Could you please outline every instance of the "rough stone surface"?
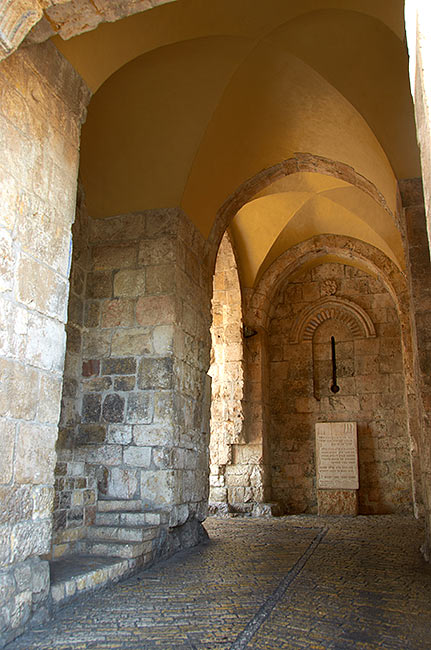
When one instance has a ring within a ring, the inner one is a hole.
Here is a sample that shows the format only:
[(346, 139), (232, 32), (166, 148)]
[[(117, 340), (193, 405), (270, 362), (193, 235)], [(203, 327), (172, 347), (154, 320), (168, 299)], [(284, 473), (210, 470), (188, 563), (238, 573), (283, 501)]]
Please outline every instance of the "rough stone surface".
[[(80, 127), (89, 94), (82, 81), (51, 43), (22, 49), (1, 63), (0, 137), (2, 144), (2, 159), (0, 166), (2, 205), (0, 220), (1, 281), (0, 286), (0, 371), (2, 386), (0, 402), (1, 432), (0, 489), (3, 493), (2, 510), (7, 518), (0, 545), (4, 579), (9, 587), (0, 596), (0, 638), (12, 638), (31, 616), (41, 616), (46, 609), (48, 564), (38, 560), (37, 555), (48, 553), (51, 541), (55, 453), (65, 346), (71, 225), (74, 220)], [(4, 48), (6, 23), (2, 12), (0, 50)], [(8, 11), (23, 10), (24, 3), (8, 3)], [(80, 304), (72, 301), (70, 308), (79, 321)]]
[[(316, 469), (314, 435), (314, 423), (318, 421), (357, 421), (360, 480), (359, 495), (359, 513), (368, 514), (409, 511), (411, 507), (411, 470), (408, 448), (405, 388), (402, 379), (401, 341), (397, 315), (392, 299), (378, 280), (354, 268), (340, 264), (324, 264), (286, 284), (273, 308), (269, 342), (271, 395), (271, 457), (272, 499), (280, 503), (290, 513), (317, 512)], [(337, 296), (354, 301), (366, 310), (375, 325), (377, 336), (372, 338), (355, 337), (345, 323), (336, 319), (324, 321), (316, 330), (312, 341), (289, 343), (296, 318), (325, 290), (322, 286), (328, 279), (337, 283)], [(331, 390), (332, 378), (331, 335), (336, 341), (337, 382), (340, 389), (335, 395)]]
[[(82, 370), (69, 375), (74, 389), (63, 393), (62, 424), (65, 432), (58, 464), (54, 556), (74, 551), (93, 522), (91, 507), (98, 498), (123, 499), (140, 499), (147, 509), (167, 511), (172, 528), (204, 516), (207, 487), (206, 479), (209, 399), (206, 375), (209, 358), (209, 316), (210, 272), (201, 259), (205, 244), (188, 219), (180, 210), (149, 211), (106, 219), (102, 225), (88, 217), (81, 201), (74, 227), (75, 242), (72, 275), (77, 292), (75, 298), (83, 301), (83, 308), (69, 311), (69, 326), (80, 330), (81, 342), (77, 346), (71, 338), (67, 354), (71, 368)], [(188, 263), (180, 253), (186, 245), (190, 248)], [(82, 315), (91, 311), (99, 317), (85, 319)], [(86, 503), (85, 494), (93, 494), (94, 498)]]

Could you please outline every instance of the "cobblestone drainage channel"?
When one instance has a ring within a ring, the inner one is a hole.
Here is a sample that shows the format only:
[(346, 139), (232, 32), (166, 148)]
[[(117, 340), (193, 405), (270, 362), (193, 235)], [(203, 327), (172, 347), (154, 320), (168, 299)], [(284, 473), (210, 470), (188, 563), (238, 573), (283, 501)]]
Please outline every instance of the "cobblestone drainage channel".
[(298, 576), (306, 564), (328, 532), (328, 528), (322, 528), (316, 535), (306, 550), (282, 580), (272, 594), (260, 608), (238, 636), (230, 647), (230, 650), (242, 650), (246, 648), (261, 626), (271, 613), (274, 608), (285, 595), (290, 585)]

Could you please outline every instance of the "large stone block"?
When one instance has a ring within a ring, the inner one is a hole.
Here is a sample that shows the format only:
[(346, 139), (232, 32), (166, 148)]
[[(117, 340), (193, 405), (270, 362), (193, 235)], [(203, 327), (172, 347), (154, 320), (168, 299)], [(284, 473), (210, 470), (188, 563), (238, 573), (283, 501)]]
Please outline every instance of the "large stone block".
[(104, 420), (108, 422), (112, 422), (119, 423), (123, 421), (124, 415), (125, 399), (117, 394), (110, 394), (105, 397), (103, 404), (102, 415)]
[(146, 291), (147, 295), (164, 294), (170, 294), (174, 292), (175, 288), (175, 265), (162, 264), (162, 265), (146, 267)]
[(15, 442), (15, 430), (16, 426), (15, 422), (2, 419), (0, 421), (0, 433), (1, 447), (2, 451), (0, 455), (0, 483), (5, 484), (9, 483), (12, 477), (13, 467), (13, 462)]
[(93, 264), (94, 270), (121, 269), (135, 267), (137, 262), (137, 246), (132, 244), (118, 244), (120, 245), (102, 246), (96, 246), (93, 250)]
[(160, 295), (158, 296), (145, 296), (138, 299), (136, 307), (136, 319), (138, 324), (146, 326), (170, 324), (175, 322), (176, 314), (176, 304), (175, 297), (171, 295)]
[(112, 338), (111, 351), (113, 356), (135, 355), (138, 356), (152, 353), (152, 340), (151, 333), (148, 328), (143, 327), (137, 328), (121, 329), (113, 333)]
[(153, 407), (153, 395), (150, 391), (129, 393), (128, 400), (126, 422), (132, 424), (148, 424), (152, 422), (154, 405)]
[(55, 450), (55, 444), (57, 436), (57, 430), (55, 426), (51, 425), (40, 425), (23, 422), (19, 424), (16, 447), (15, 472), (15, 479), (18, 483), (25, 484), (53, 484), (54, 478), (54, 470), (56, 457)]
[(11, 535), (11, 559), (15, 562), (20, 562), (33, 555), (40, 555), (49, 552), (51, 541), (51, 520), (40, 520), (38, 521), (27, 521), (16, 524), (12, 530)]
[(111, 271), (90, 272), (87, 277), (86, 290), (87, 298), (99, 299), (104, 298), (111, 298), (113, 290), (113, 277)]
[(0, 394), (0, 414), (18, 419), (31, 420), (36, 416), (39, 393), (38, 388), (38, 373), (34, 369), (23, 366), (17, 362), (5, 360), (0, 360), (0, 376), (3, 388)]
[(140, 361), (138, 375), (138, 387), (142, 389), (167, 389), (173, 387), (173, 361), (172, 357), (167, 357), (163, 358), (145, 358)]
[(145, 470), (141, 472), (141, 497), (144, 504), (146, 504), (160, 507), (175, 503), (175, 472), (171, 470), (160, 470), (156, 471), (150, 470)]
[(176, 250), (177, 244), (176, 239), (159, 237), (161, 238), (155, 239), (141, 240), (139, 245), (138, 262), (141, 266), (146, 266), (164, 264), (171, 262), (175, 262), (176, 258)]
[(161, 356), (168, 355), (173, 352), (174, 330), (174, 325), (161, 325), (154, 327), (152, 334), (153, 345), (154, 353)]
[(17, 273), (17, 300), (29, 307), (49, 316), (52, 316), (64, 323), (66, 319), (68, 287), (66, 280), (61, 276), (55, 272), (32, 258), (26, 256), (22, 253), (18, 262)]
[(31, 488), (28, 486), (12, 485), (14, 486), (0, 486), (0, 498), (2, 505), (0, 512), (0, 524), (13, 524), (23, 519), (30, 519), (33, 514), (33, 503), (31, 495)]
[(108, 495), (113, 498), (120, 499), (132, 499), (136, 494), (138, 487), (138, 470), (126, 469), (118, 467), (110, 468), (108, 483)]
[(109, 327), (116, 327), (120, 326), (125, 327), (131, 327), (134, 323), (134, 305), (132, 301), (128, 300), (115, 299), (113, 300), (104, 301), (102, 305), (101, 316), (101, 321), (102, 327), (108, 328)]
[(173, 440), (173, 431), (170, 430), (160, 425), (148, 424), (146, 425), (135, 425), (133, 428), (133, 436), (134, 444), (140, 446), (158, 446), (166, 444), (172, 444)]
[(124, 449), (123, 454), (123, 460), (126, 465), (128, 465), (140, 468), (149, 468), (151, 461), (151, 447), (133, 446), (129, 446)]
[(37, 418), (39, 422), (57, 425), (60, 413), (60, 400), (62, 387), (61, 378), (43, 373), (40, 378), (40, 386)]
[(11, 236), (7, 230), (0, 228), (0, 292), (8, 292), (12, 290), (13, 286), (15, 255)]
[(146, 283), (145, 282), (145, 270), (141, 269), (129, 269), (116, 272), (114, 278), (114, 296), (119, 297), (137, 297), (144, 295)]

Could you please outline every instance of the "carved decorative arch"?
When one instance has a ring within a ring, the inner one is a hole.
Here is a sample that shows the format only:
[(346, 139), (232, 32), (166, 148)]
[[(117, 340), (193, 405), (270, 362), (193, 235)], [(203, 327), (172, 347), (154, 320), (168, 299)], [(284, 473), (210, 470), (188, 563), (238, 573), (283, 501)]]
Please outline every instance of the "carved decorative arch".
[(300, 313), (292, 327), (290, 338), (290, 343), (299, 343), (305, 341), (311, 341), (316, 330), (321, 324), (330, 319), (338, 320), (345, 324), (349, 329), (354, 338), (366, 338), (375, 337), (376, 333), (374, 325), (368, 314), (357, 304), (349, 300), (336, 297), (324, 297), (306, 308)]

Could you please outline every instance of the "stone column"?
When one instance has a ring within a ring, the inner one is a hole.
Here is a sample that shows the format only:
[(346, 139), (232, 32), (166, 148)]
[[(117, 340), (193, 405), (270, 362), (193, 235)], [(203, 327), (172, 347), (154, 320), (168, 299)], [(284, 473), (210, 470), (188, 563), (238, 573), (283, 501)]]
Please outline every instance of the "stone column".
[[(154, 514), (154, 519), (170, 528), (174, 544), (189, 545), (200, 531), (197, 523), (205, 518), (208, 492), (208, 456), (210, 392), (209, 377), (211, 276), (206, 242), (181, 210), (174, 208), (163, 210), (152, 210), (91, 221), (91, 263), (87, 278), (82, 340), (82, 375), (77, 398), (80, 416), (73, 435), (68, 431), (74, 445), (66, 470), (68, 474), (86, 468), (89, 483), (96, 477), (99, 499), (141, 500), (144, 511)], [(59, 541), (73, 540), (70, 530), (62, 537), (59, 529)], [(190, 539), (181, 528), (187, 522)], [(70, 516), (66, 511), (64, 527)], [(81, 516), (80, 527), (86, 523)]]
[(430, 555), (431, 533), (431, 429), (430, 425), (431, 405), (431, 272), (430, 255), (427, 238), (427, 227), (421, 180), (416, 178), (399, 182), (405, 218), (408, 265), (408, 274), (411, 296), (412, 314), (416, 338), (414, 342), (415, 369), (420, 398), (418, 402), (414, 395), (408, 395), (410, 412), (417, 413), (417, 422), (422, 424), (422, 430), (414, 432), (414, 438), (419, 448), (413, 457), (413, 475), (417, 482), (419, 475), (422, 479), (422, 494), (424, 503), (426, 530), (426, 541), (424, 547), (424, 554), (429, 559)]
[(0, 138), (2, 154), (0, 165), (0, 371), (1, 381), (0, 404), (1, 451), (0, 458), (0, 581), (1, 587), (0, 642), (6, 642), (21, 632), (24, 624), (31, 616), (44, 614), (49, 585), (49, 564), (39, 558), (50, 548), (55, 454), (65, 346), (64, 326), (67, 307), (71, 225), (74, 217), (80, 128), (88, 93), (77, 74), (50, 43), (18, 51), (1, 63)]
[(405, 0), (405, 11), (406, 33), (410, 62), (410, 79), (411, 91), (414, 103), (417, 135), (420, 150), (426, 212), (428, 237), (431, 242), (431, 35), (430, 24), (431, 12), (428, 0)]

